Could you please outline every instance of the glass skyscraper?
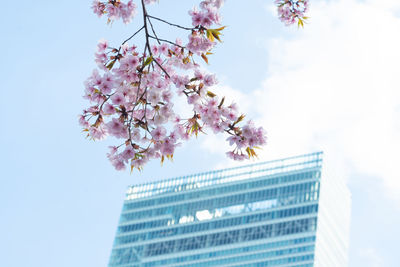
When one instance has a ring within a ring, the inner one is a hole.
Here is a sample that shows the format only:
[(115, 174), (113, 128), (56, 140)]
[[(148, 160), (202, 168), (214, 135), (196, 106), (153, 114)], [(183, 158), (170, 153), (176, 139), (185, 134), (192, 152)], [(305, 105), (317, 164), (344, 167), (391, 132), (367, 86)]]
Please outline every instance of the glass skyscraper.
[(346, 267), (350, 216), (350, 194), (342, 179), (330, 177), (322, 170), (322, 152), (233, 168), (202, 173), (144, 184), (130, 186), (128, 189), (108, 267), (192, 266), (291, 266)]

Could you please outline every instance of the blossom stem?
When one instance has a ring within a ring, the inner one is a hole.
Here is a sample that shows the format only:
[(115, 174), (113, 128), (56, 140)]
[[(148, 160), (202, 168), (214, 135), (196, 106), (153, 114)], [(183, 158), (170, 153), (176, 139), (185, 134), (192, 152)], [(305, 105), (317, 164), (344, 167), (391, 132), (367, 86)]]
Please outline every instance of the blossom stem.
[(141, 31), (144, 29), (144, 26), (143, 26), (132, 35), (121, 44), (120, 49), (122, 45), (123, 45), (130, 40)]
[(151, 27), (151, 29), (159, 45), (161, 44), (161, 43), (155, 31), (152, 23), (149, 17), (147, 17), (149, 23)]
[(159, 41), (169, 43), (175, 46), (185, 49), (185, 47), (177, 44), (168, 40), (158, 38), (156, 35), (156, 37), (149, 35), (149, 38), (155, 39)]
[(174, 26), (185, 30), (189, 30), (191, 31), (195, 29), (195, 28), (184, 27), (180, 25), (172, 23), (169, 22), (160, 18), (149, 15), (147, 16), (150, 18), (152, 18), (158, 20), (171, 26)]

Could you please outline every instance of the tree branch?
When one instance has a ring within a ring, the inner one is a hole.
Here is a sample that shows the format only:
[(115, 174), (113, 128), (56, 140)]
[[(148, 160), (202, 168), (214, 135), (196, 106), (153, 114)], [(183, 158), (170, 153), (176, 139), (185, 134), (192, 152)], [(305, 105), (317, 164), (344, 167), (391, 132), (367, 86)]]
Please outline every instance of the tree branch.
[(149, 35), (149, 38), (156, 39), (156, 40), (172, 44), (173, 45), (184, 49), (187, 47), (182, 46), (168, 40), (157, 38), (159, 37), (156, 37)]
[(146, 15), (150, 18), (152, 18), (158, 20), (171, 26), (174, 26), (185, 30), (189, 30), (191, 31), (195, 29), (196, 28), (190, 28), (181, 26), (177, 24), (171, 23), (167, 21), (160, 18), (149, 15)]
[(130, 40), (137, 34), (142, 30), (144, 29), (144, 26), (143, 26), (131, 36), (122, 43), (120, 47)]

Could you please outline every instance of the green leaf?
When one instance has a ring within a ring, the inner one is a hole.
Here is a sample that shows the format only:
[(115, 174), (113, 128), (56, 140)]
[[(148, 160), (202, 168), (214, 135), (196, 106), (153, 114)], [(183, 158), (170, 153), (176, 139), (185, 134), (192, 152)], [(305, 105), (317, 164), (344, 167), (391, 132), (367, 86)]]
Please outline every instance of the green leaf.
[(219, 37), (220, 33), (218, 31), (212, 30), (212, 34), (215, 38), (216, 39), (220, 42), (221, 42), (221, 39)]
[(117, 60), (114, 60), (110, 62), (106, 67), (107, 69), (111, 70), (114, 65), (116, 61)]
[(239, 116), (239, 117), (234, 124), (236, 124), (243, 120), (245, 117), (245, 115), (243, 114)]
[(304, 24), (302, 19), (300, 18), (298, 18), (298, 27), (302, 26), (300, 27), (304, 28)]
[(151, 56), (147, 58), (144, 63), (143, 67), (147, 66), (148, 65), (153, 61), (153, 57)]
[(223, 97), (219, 105), (218, 106), (219, 110), (221, 108), (225, 100), (225, 97)]
[(207, 91), (207, 96), (211, 97), (212, 98), (216, 96), (217, 95), (211, 92), (212, 91)]
[(214, 30), (220, 31), (226, 28), (228, 26), (224, 26), (216, 29)]
[(207, 29), (206, 31), (206, 35), (208, 39), (212, 42), (216, 41), (214, 40), (216, 39), (220, 42), (222, 42), (219, 36), (220, 34), (221, 36), (221, 32), (219, 31), (221, 31), (227, 26), (225, 26), (215, 29)]
[(202, 54), (201, 55), (201, 56), (206, 63), (208, 64), (208, 59), (206, 55)]
[(214, 37), (210, 29), (207, 29), (206, 31), (206, 35), (208, 39), (212, 42), (214, 42)]
[(186, 57), (182, 59), (182, 62), (185, 64), (189, 63), (190, 61), (189, 57)]

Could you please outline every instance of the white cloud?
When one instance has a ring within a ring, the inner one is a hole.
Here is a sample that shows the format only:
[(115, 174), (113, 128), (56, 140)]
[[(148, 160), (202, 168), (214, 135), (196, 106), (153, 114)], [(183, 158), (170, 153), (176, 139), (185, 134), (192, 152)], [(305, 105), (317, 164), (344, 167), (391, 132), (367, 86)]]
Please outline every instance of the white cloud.
[(378, 267), (385, 266), (383, 258), (381, 256), (375, 249), (371, 248), (368, 248), (364, 249), (360, 249), (359, 252), (361, 258), (364, 259), (365, 263), (369, 265), (362, 265), (365, 267)]
[[(381, 178), (385, 186), (387, 195), (398, 202), (400, 208), (400, 90), (399, 86), (400, 70), (400, 37), (397, 32), (400, 27), (400, 19), (397, 15), (400, 5), (398, 1), (390, 0), (380, 1), (374, 0), (362, 2), (351, 0), (315, 2), (312, 7), (312, 21), (302, 30), (292, 29), (294, 37), (290, 39), (276, 39), (269, 42), (269, 72), (261, 88), (248, 95), (241, 95), (241, 102), (250, 103), (250, 99), (258, 102), (254, 105), (261, 116), (259, 120), (268, 132), (268, 144), (260, 158), (265, 159), (304, 153), (310, 151), (325, 150), (328, 162), (343, 170), (343, 174), (350, 171)], [(215, 146), (221, 139), (209, 140), (208, 147)]]

